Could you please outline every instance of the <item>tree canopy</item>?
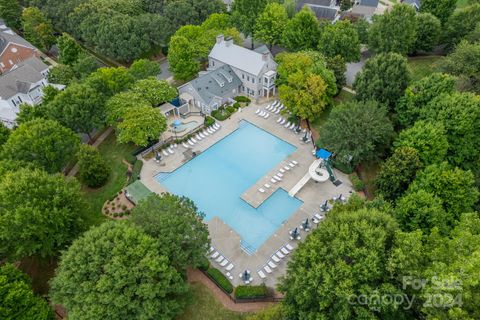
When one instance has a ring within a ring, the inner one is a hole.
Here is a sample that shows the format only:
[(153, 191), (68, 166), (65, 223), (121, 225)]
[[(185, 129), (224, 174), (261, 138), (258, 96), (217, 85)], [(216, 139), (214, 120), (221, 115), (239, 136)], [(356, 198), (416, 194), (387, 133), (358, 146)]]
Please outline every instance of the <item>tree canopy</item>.
[(78, 161), (77, 164), (79, 168), (79, 172), (78, 172), (80, 180), (84, 183), (89, 187), (96, 188), (103, 186), (109, 178), (110, 169), (106, 162), (95, 147), (89, 145), (83, 144), (77, 153), (77, 157)]
[(441, 22), (433, 15), (429, 13), (421, 13), (416, 16), (417, 24), (417, 36), (415, 42), (413, 46), (413, 51), (429, 51), (433, 50), (438, 43), (440, 38), (441, 30)]
[(445, 32), (444, 36), (442, 40), (447, 44), (447, 49), (452, 50), (459, 42), (476, 29), (479, 24), (480, 18), (480, 3), (476, 3), (471, 5), (464, 8), (457, 8), (454, 12), (450, 17), (448, 21), (445, 25)]
[(377, 159), (384, 154), (385, 150), (389, 145), (394, 134), (393, 127), (387, 115), (387, 110), (373, 101), (365, 102), (350, 102), (334, 106), (329, 118), (320, 130), (320, 138), (317, 145), (336, 153), (337, 159), (347, 163), (351, 160), (351, 164), (355, 165), (364, 161), (369, 161)]
[(117, 140), (121, 143), (133, 143), (139, 146), (146, 146), (151, 140), (158, 139), (161, 134), (167, 129), (167, 123), (165, 118), (158, 108), (153, 108), (150, 106), (137, 106), (139, 107), (127, 109), (123, 115), (122, 121), (118, 123), (116, 127), (117, 131)]
[(132, 86), (131, 91), (142, 96), (146, 100), (153, 106), (158, 106), (163, 103), (170, 101), (178, 96), (178, 92), (176, 88), (170, 85), (167, 81), (158, 79), (151, 77), (145, 79), (139, 80)]
[(1, 151), (1, 146), (7, 141), (9, 136), (11, 132), (12, 131), (8, 128), (2, 123), (0, 123), (0, 149)]
[(232, 18), (237, 28), (247, 37), (253, 35), (254, 30), (258, 16), (261, 14), (269, 1), (267, 0), (237, 0), (233, 2), (232, 14)]
[(447, 22), (448, 18), (451, 16), (455, 9), (457, 4), (457, 0), (423, 0), (420, 9), (421, 12), (425, 12), (430, 13), (438, 18), (443, 24)]
[(79, 137), (71, 130), (62, 126), (57, 122), (52, 120), (36, 119), (21, 124), (17, 129), (12, 132), (7, 141), (3, 146), (2, 157), (6, 159), (19, 160), (30, 162), (44, 169), (48, 172), (52, 173), (61, 171), (74, 156), (78, 148), (80, 141)]
[(480, 75), (478, 71), (480, 68), (480, 42), (474, 43), (470, 43), (466, 41), (461, 41), (453, 52), (446, 57), (443, 62), (443, 67), (446, 72), (460, 78), (462, 89), (480, 94)]
[(346, 63), (360, 60), (360, 43), (357, 31), (356, 30), (349, 20), (342, 20), (332, 24), (328, 24), (322, 27), (318, 45), (319, 51), (327, 57), (332, 58), (338, 55), (342, 57)]
[(82, 218), (85, 207), (79, 185), (74, 179), (67, 180), (59, 174), (50, 175), (41, 170), (19, 169), (15, 171), (8, 171), (0, 180), (0, 255), (5, 256), (12, 260), (21, 258), (26, 256), (37, 255), (44, 257), (52, 256), (56, 254), (72, 241), (83, 230), (83, 222)]
[(145, 79), (151, 77), (156, 77), (160, 72), (160, 66), (156, 61), (152, 61), (145, 59), (140, 59), (134, 61), (128, 70), (131, 75), (137, 80)]
[(291, 51), (314, 50), (317, 48), (319, 36), (320, 36), (320, 29), (318, 21), (314, 13), (308, 7), (304, 7), (291, 19), (287, 23), (284, 30), (282, 44)]
[(108, 222), (90, 229), (72, 243), (70, 247), (62, 255), (55, 276), (51, 282), (50, 293), (53, 301), (66, 307), (70, 318), (107, 319), (172, 319), (183, 308), (183, 301), (182, 296), (186, 293), (187, 288), (178, 272), (170, 265), (167, 257), (163, 255), (157, 241), (144, 233), (138, 228), (123, 222)]
[(53, 35), (53, 28), (51, 24), (41, 11), (37, 8), (33, 7), (30, 7), (23, 10), (21, 18), (24, 35), (25, 39), (32, 43), (35, 46), (44, 51), (48, 51), (53, 44), (55, 43), (55, 39)]
[(190, 199), (169, 194), (163, 194), (162, 196), (152, 195), (142, 201), (133, 209), (131, 221), (142, 229), (149, 235), (156, 239), (163, 255), (169, 258), (170, 263), (181, 273), (185, 273), (188, 267), (198, 267), (204, 262), (205, 254), (209, 247), (209, 234), (207, 226), (203, 220), (204, 216)]
[(27, 276), (11, 264), (7, 263), (0, 267), (0, 300), (2, 304), (0, 308), (0, 318), (7, 320), (29, 320), (33, 319), (40, 320), (51, 320), (55, 319), (53, 310), (43, 298), (35, 295), (32, 291), (30, 280)]
[(366, 64), (361, 72), (357, 74), (354, 84), (354, 88), (357, 93), (357, 99), (362, 100), (374, 100), (393, 108), (406, 89), (410, 79), (410, 72), (407, 65), (407, 60), (399, 54), (393, 53), (388, 53), (384, 54), (379, 54), (367, 60)]
[(22, 11), (22, 7), (21, 6), (17, 0), (0, 0), (0, 16), (5, 22), (8, 27), (15, 28), (19, 28), (20, 26), (20, 19)]
[(275, 45), (279, 44), (282, 40), (282, 36), (288, 20), (287, 12), (284, 6), (278, 3), (272, 2), (267, 5), (262, 13), (257, 18), (254, 30), (254, 38), (262, 41), (269, 45), (270, 49)]

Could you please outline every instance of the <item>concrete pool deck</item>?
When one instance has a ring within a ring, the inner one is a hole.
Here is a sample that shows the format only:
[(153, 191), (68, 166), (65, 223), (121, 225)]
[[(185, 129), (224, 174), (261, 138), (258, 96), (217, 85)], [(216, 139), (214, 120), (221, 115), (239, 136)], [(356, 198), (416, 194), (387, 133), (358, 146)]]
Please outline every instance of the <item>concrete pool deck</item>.
[[(279, 138), (293, 145), (297, 148), (294, 152), (254, 184), (240, 196), (253, 207), (257, 207), (264, 201), (278, 188), (282, 188), (288, 192), (308, 171), (309, 166), (316, 159), (312, 154), (313, 146), (311, 142), (306, 144), (300, 141), (303, 134), (297, 134), (276, 123), (279, 115), (272, 115), (267, 119), (261, 118), (254, 113), (258, 108), (262, 109), (274, 100), (262, 103), (254, 103), (238, 112), (234, 113), (229, 119), (219, 122), (223, 128), (199, 142), (188, 151), (183, 146), (179, 145), (174, 154), (163, 159), (159, 164), (152, 159), (148, 160), (141, 159), (144, 163), (141, 173), (141, 180), (150, 190), (159, 194), (168, 191), (156, 181), (155, 176), (160, 173), (172, 172), (184, 163), (190, 160), (191, 151), (202, 152), (237, 129), (241, 120), (246, 120)], [(212, 246), (236, 266), (230, 272), (233, 276), (232, 284), (236, 286), (242, 284), (239, 274), (247, 269), (252, 272), (253, 284), (265, 283), (268, 287), (274, 287), (277, 283), (277, 278), (284, 275), (289, 255), (280, 262), (271, 274), (266, 274), (267, 278), (262, 280), (257, 273), (269, 261), (271, 256), (281, 247), (287, 243), (296, 248), (298, 241), (290, 241), (288, 231), (297, 227), (307, 218), (311, 218), (314, 214), (319, 212), (319, 206), (324, 202), (342, 193), (347, 199), (353, 191), (351, 183), (346, 175), (334, 169), (335, 176), (343, 183), (338, 186), (333, 185), (330, 181), (319, 183), (310, 180), (295, 196), (304, 202), (298, 210), (285, 220), (269, 239), (265, 241), (255, 253), (248, 255), (240, 246), (240, 237), (232, 228), (217, 217), (212, 218), (208, 223)], [(282, 181), (272, 184), (270, 178), (292, 160), (298, 161), (298, 165), (283, 173)], [(227, 273), (218, 263), (211, 261), (213, 266)], [(301, 231), (302, 242), (308, 233)], [(258, 190), (261, 186), (267, 191), (261, 194)], [(271, 189), (264, 188), (265, 183), (271, 184)], [(216, 200), (212, 196), (212, 201)]]

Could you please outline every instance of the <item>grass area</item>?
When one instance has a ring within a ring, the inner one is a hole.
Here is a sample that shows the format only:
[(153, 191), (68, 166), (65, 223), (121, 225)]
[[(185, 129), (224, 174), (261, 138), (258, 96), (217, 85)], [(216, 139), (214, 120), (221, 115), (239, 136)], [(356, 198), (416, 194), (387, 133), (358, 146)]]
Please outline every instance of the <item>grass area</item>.
[(137, 148), (133, 145), (117, 144), (115, 134), (111, 133), (100, 145), (98, 149), (100, 153), (109, 165), (111, 169), (109, 180), (107, 182), (104, 186), (96, 189), (84, 188), (86, 200), (91, 207), (89, 219), (89, 224), (97, 224), (103, 221), (104, 217), (101, 213), (101, 209), (104, 203), (111, 198), (126, 185), (127, 179), (126, 174), (128, 166), (122, 161), (131, 157), (131, 153)]
[(361, 165), (357, 168), (358, 174), (361, 179), (365, 184), (365, 195), (366, 195), (368, 199), (373, 199), (375, 194), (376, 189), (375, 184), (375, 180), (377, 176), (380, 169), (380, 167), (379, 163), (370, 163), (368, 164), (363, 164)]
[(204, 319), (213, 320), (245, 320), (248, 314), (235, 312), (225, 309), (221, 303), (215, 299), (207, 287), (200, 283), (190, 283), (191, 291), (191, 296), (188, 304), (184, 312), (175, 319), (178, 320), (206, 320)]
[(440, 65), (444, 57), (442, 56), (425, 56), (423, 57), (414, 57), (408, 59), (408, 65), (411, 71), (412, 79), (414, 81), (416, 81), (435, 72), (441, 72)]

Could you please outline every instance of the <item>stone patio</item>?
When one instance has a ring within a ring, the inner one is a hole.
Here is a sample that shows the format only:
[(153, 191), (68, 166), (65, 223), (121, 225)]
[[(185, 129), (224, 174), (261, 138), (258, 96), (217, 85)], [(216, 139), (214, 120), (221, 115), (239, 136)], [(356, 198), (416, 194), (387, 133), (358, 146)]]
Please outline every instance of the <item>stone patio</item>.
[[(271, 115), (267, 120), (254, 114), (257, 109), (263, 109), (271, 101), (260, 103), (253, 103), (249, 106), (234, 114), (227, 120), (220, 122), (222, 129), (199, 142), (191, 149), (187, 150), (179, 144), (174, 154), (163, 159), (160, 163), (156, 163), (153, 158), (147, 161), (143, 160), (144, 164), (141, 174), (141, 181), (151, 190), (159, 194), (166, 191), (155, 179), (156, 174), (164, 172), (171, 172), (191, 159), (191, 151), (200, 153), (237, 129), (241, 120), (246, 120), (291, 144), (298, 149), (249, 188), (241, 197), (256, 208), (264, 201), (278, 188), (282, 188), (288, 192), (308, 172), (308, 168), (315, 158), (312, 154), (313, 146), (311, 142), (307, 144), (301, 142), (302, 133), (297, 134), (276, 123), (279, 115)], [(238, 274), (247, 269), (251, 270), (254, 284), (264, 283), (268, 286), (275, 287), (278, 277), (283, 276), (286, 270), (286, 263), (290, 255), (283, 259), (266, 279), (262, 280), (257, 273), (270, 259), (271, 255), (288, 242), (295, 248), (298, 241), (290, 241), (288, 231), (297, 227), (304, 221), (320, 211), (319, 207), (323, 202), (341, 194), (347, 198), (352, 194), (353, 188), (348, 176), (334, 169), (335, 176), (344, 183), (336, 186), (329, 181), (322, 183), (316, 183), (311, 179), (295, 196), (304, 202), (297, 211), (289, 217), (273, 235), (252, 255), (248, 255), (240, 246), (240, 237), (232, 228), (217, 217), (211, 219), (208, 223), (212, 244), (217, 251), (236, 266), (231, 272), (234, 277), (232, 283), (236, 286), (243, 283)], [(298, 161), (298, 165), (285, 173), (281, 181), (274, 184), (270, 182), (271, 177), (292, 160)], [(212, 261), (212, 265), (225, 272), (216, 262)], [(301, 241), (306, 238), (306, 233), (301, 231)], [(267, 191), (261, 194), (258, 190), (261, 186)], [(269, 189), (264, 187), (265, 182), (273, 186)]]

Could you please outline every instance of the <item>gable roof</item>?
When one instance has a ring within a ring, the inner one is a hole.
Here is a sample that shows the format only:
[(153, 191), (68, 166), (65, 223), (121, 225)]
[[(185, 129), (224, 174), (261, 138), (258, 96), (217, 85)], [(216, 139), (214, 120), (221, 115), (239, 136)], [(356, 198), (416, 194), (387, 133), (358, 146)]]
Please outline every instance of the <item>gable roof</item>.
[(359, 3), (359, 5), (364, 6), (374, 7), (376, 8), (378, 6), (379, 0), (360, 0)]
[(270, 58), (266, 61), (263, 58), (263, 54), (237, 45), (228, 40), (224, 41), (217, 42), (210, 52), (209, 57), (217, 60), (241, 70), (254, 75), (258, 76), (266, 64), (269, 62)]
[(19, 93), (26, 93), (31, 89), (31, 85), (44, 79), (45, 78), (41, 72), (49, 68), (39, 59), (35, 57), (32, 57), (18, 64), (17, 67), (6, 73), (0, 76), (0, 98), (5, 100)]
[(333, 21), (337, 15), (338, 11), (336, 7), (320, 4), (324, 2), (317, 0), (299, 0), (297, 3), (297, 11), (298, 11), (305, 6), (309, 7), (314, 13), (316, 15), (317, 19), (325, 19)]
[(241, 81), (229, 65), (223, 65), (223, 66), (203, 74), (188, 83), (193, 87), (205, 103), (209, 105), (215, 97), (222, 97), (226, 94), (232, 92), (232, 90), (238, 88), (242, 83)]

